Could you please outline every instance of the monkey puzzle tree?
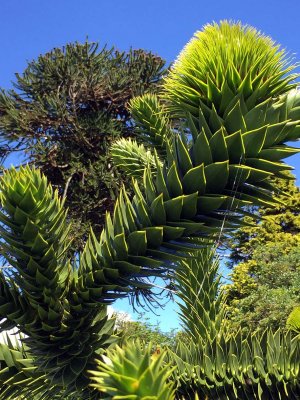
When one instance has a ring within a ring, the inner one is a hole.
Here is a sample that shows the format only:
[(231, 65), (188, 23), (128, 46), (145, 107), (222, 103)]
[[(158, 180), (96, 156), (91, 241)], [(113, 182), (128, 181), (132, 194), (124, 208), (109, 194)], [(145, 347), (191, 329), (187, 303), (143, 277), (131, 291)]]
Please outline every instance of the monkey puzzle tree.
[(23, 74), (17, 74), (13, 90), (2, 91), (0, 95), (0, 115), (1, 153), (4, 159), (11, 154), (22, 154), (21, 159), (34, 164), (40, 168), (51, 183), (58, 188), (60, 195), (66, 196), (66, 205), (69, 209), (68, 217), (72, 222), (71, 238), (75, 239), (73, 245), (75, 249), (82, 248), (91, 225), (96, 233), (100, 234), (107, 210), (112, 211), (117, 194), (126, 177), (120, 174), (111, 162), (109, 151), (111, 143), (118, 138), (134, 136), (133, 124), (127, 105), (131, 98), (148, 91), (155, 91), (164, 73), (164, 62), (161, 58), (143, 50), (131, 50), (127, 52), (121, 52), (106, 47), (99, 49), (98, 43), (68, 44), (61, 49), (56, 48), (29, 63)]
[[(114, 158), (129, 174), (144, 171), (142, 181), (133, 180), (133, 199), (122, 188), (112, 215), (108, 214), (100, 239), (91, 233), (77, 265), (70, 264), (66, 257), (68, 245), (64, 206), (38, 170), (27, 168), (8, 171), (1, 182), (2, 210), (1, 218), (4, 254), (11, 267), (1, 275), (1, 298), (0, 313), (3, 328), (18, 327), (25, 335), (28, 368), (16, 363), (11, 355), (15, 351), (8, 346), (3, 350), (5, 364), (2, 398), (32, 394), (45, 398), (53, 397), (127, 399), (199, 398), (203, 396), (222, 399), (273, 398), (296, 399), (299, 394), (299, 338), (278, 331), (244, 337), (240, 331), (233, 336), (228, 334), (223, 323), (223, 296), (218, 294), (217, 268), (212, 259), (209, 247), (223, 235), (238, 227), (250, 204), (275, 207), (280, 200), (273, 195), (274, 185), (270, 177), (278, 177), (291, 168), (281, 160), (298, 151), (284, 143), (300, 138), (299, 95), (291, 82), (294, 78), (283, 51), (270, 40), (251, 28), (225, 22), (206, 26), (185, 48), (165, 83), (161, 99), (153, 95), (135, 98), (131, 103), (132, 111), (146, 146), (122, 141), (126, 164), (114, 149)], [(173, 353), (169, 352), (168, 365), (157, 355), (151, 356), (149, 349), (142, 351), (139, 343), (129, 344), (122, 349), (113, 348), (112, 321), (106, 318), (106, 305), (134, 290), (149, 289), (151, 285), (145, 278), (170, 275), (175, 268), (177, 293), (182, 300), (181, 317), (194, 342)], [(108, 358), (95, 362), (107, 350)], [(89, 386), (91, 376), (94, 384)]]

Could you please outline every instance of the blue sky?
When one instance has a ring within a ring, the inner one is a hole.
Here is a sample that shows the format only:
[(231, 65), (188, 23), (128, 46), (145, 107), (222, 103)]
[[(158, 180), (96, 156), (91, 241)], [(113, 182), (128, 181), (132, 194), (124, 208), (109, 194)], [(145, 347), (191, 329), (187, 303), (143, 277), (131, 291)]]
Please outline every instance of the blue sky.
[[(280, 43), (300, 60), (299, 22), (300, 8), (300, 0), (261, 0), (243, 1), (229, 0), (225, 1), (219, 0), (210, 1), (196, 0), (152, 0), (147, 1), (128, 0), (124, 1), (116, 0), (47, 0), (3, 0), (1, 5), (0, 42), (1, 65), (0, 74), (0, 87), (9, 88), (16, 72), (23, 72), (27, 62), (54, 47), (59, 47), (69, 42), (77, 41), (82, 42), (88, 37), (90, 41), (98, 41), (102, 44), (114, 45), (121, 50), (127, 50), (130, 46), (150, 50), (158, 54), (170, 62), (175, 59), (179, 52), (195, 31), (200, 29), (204, 24), (225, 19), (240, 20), (256, 27)], [(170, 303), (160, 317), (151, 316), (153, 322), (159, 321), (163, 330), (179, 326), (173, 309)], [(298, 172), (300, 168), (300, 155), (288, 159)], [(123, 301), (116, 306), (131, 313), (129, 305)]]

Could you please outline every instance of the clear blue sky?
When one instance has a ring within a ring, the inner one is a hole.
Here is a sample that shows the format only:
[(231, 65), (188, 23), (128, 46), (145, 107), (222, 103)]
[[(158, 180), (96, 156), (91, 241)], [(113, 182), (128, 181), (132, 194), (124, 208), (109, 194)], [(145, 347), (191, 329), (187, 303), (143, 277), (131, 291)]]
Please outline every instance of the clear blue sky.
[[(102, 44), (114, 45), (121, 50), (126, 50), (130, 47), (151, 50), (171, 62), (194, 33), (206, 23), (223, 19), (240, 20), (256, 27), (280, 43), (300, 60), (299, 20), (300, 0), (254, 0), (250, 1), (222, 0), (205, 1), (201, 0), (151, 0), (147, 1), (129, 0), (84, 0), (1, 0), (0, 45), (1, 63), (0, 76), (0, 87), (9, 88), (16, 72), (23, 72), (26, 62), (51, 49), (73, 41), (83, 42), (87, 37), (92, 41), (98, 41)], [(151, 317), (152, 321), (160, 321), (163, 330), (179, 326), (170, 304), (160, 317)], [(290, 163), (299, 171), (300, 167), (300, 155), (289, 159)], [(118, 308), (132, 311), (124, 301), (118, 304)]]

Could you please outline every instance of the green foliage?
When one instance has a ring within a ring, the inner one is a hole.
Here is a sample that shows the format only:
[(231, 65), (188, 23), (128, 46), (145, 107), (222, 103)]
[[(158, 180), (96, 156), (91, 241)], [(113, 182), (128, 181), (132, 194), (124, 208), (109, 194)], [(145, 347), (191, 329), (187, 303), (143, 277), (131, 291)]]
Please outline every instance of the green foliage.
[(64, 195), (72, 224), (71, 238), (74, 238), (72, 249), (82, 249), (91, 225), (98, 236), (101, 231), (107, 209), (111, 211), (122, 182), (129, 182), (125, 175), (120, 174), (111, 161), (109, 150), (110, 146), (116, 139), (135, 135), (131, 116), (127, 108), (127, 104), (131, 98), (148, 91), (155, 91), (164, 73), (164, 61), (159, 57), (142, 50), (131, 50), (125, 53), (105, 47), (100, 49), (97, 43), (68, 44), (61, 49), (56, 48), (29, 63), (23, 74), (16, 74), (15, 89), (0, 92), (0, 129), (2, 136), (2, 159), (17, 150), (26, 160), (40, 167), (51, 183), (58, 188), (60, 195)]
[(240, 326), (247, 330), (264, 329), (271, 326), (275, 331), (279, 327), (284, 328), (289, 314), (295, 306), (299, 303), (300, 293), (300, 271), (299, 267), (300, 257), (299, 248), (295, 247), (291, 250), (286, 251), (286, 243), (269, 243), (262, 247), (258, 247), (254, 252), (252, 260), (238, 265), (234, 270), (232, 274), (233, 283), (227, 286), (228, 302), (228, 316), (233, 330)]
[[(10, 266), (7, 272), (1, 274), (1, 294), (0, 319), (3, 323), (2, 330), (12, 325), (18, 327), (26, 336), (23, 340), (26, 344), (30, 356), (34, 361), (34, 367), (38, 367), (39, 373), (47, 377), (48, 385), (56, 387), (56, 391), (65, 390), (64, 395), (75, 392), (82, 393), (82, 398), (89, 379), (83, 373), (96, 355), (112, 343), (113, 320), (107, 321), (105, 305), (101, 301), (97, 308), (91, 306), (80, 297), (81, 291), (76, 287), (80, 277), (67, 258), (68, 232), (66, 220), (66, 213), (61, 200), (38, 170), (31, 170), (27, 167), (19, 170), (12, 169), (4, 175), (1, 181), (1, 197), (3, 210), (0, 215), (2, 224), (1, 233), (3, 239), (2, 252)], [(34, 381), (33, 389), (39, 387), (39, 382)]]
[[(205, 237), (210, 241), (213, 235), (218, 236), (221, 228), (225, 231), (236, 227), (244, 211), (243, 207), (249, 203), (275, 205), (276, 201), (271, 191), (273, 187), (271, 183), (267, 185), (265, 180), (261, 181), (262, 176), (280, 175), (280, 171), (287, 168), (284, 163), (278, 163), (273, 172), (258, 171), (249, 167), (238, 165), (212, 157), (217, 151), (216, 143), (218, 132), (208, 140), (202, 131), (190, 147), (182, 137), (174, 135), (172, 143), (166, 143), (167, 159), (162, 167), (157, 159), (156, 177), (149, 170), (145, 170), (143, 181), (144, 191), (140, 190), (138, 183), (134, 182), (132, 204), (124, 190), (121, 193), (115, 207), (113, 220), (107, 215), (106, 225), (101, 237), (99, 251), (95, 239), (88, 241), (86, 255), (99, 254), (98, 259), (105, 264), (108, 271), (112, 266), (119, 268), (124, 286), (131, 285), (126, 277), (134, 274), (151, 275), (162, 274), (160, 267), (167, 260), (176, 261), (203, 245), (202, 241), (192, 235)], [(247, 170), (242, 179), (236, 180), (236, 170)], [(140, 279), (136, 279), (135, 284), (142, 288), (148, 287)], [(224, 141), (227, 153), (234, 154), (234, 146), (228, 147)], [(288, 136), (289, 130), (285, 130), (281, 140)], [(207, 151), (202, 151), (205, 143)], [(272, 131), (275, 139), (277, 133)], [(118, 290), (124, 290), (119, 285)], [(270, 134), (267, 140), (271, 140)]]
[(115, 165), (128, 174), (136, 178), (142, 178), (146, 166), (150, 167), (153, 172), (156, 173), (156, 163), (162, 164), (166, 156), (167, 147), (173, 139), (174, 133), (171, 128), (168, 116), (165, 109), (161, 104), (156, 95), (147, 94), (146, 95), (133, 98), (130, 103), (130, 109), (136, 125), (136, 130), (138, 134), (138, 140), (143, 142), (140, 145), (134, 140), (121, 139), (111, 146), (111, 150), (112, 158)]
[(294, 331), (298, 333), (300, 333), (300, 306), (296, 306), (298, 307), (295, 307), (288, 317), (287, 322), (287, 328)]
[[(299, 189), (295, 185), (293, 180), (279, 180), (275, 181), (282, 203), (272, 209), (267, 207), (261, 207), (256, 211), (262, 218), (259, 224), (240, 227), (231, 238), (231, 262), (241, 261), (234, 268), (231, 274), (232, 283), (226, 287), (228, 299), (228, 313), (233, 331), (238, 326), (252, 330), (259, 328), (264, 329), (271, 326), (275, 331), (280, 327), (285, 328), (287, 317), (295, 306), (299, 304), (300, 294), (300, 271), (299, 267), (300, 261), (299, 245), (300, 235), (300, 221), (299, 217), (300, 201)], [(250, 217), (245, 217), (248, 223), (253, 222)]]
[(177, 383), (176, 393), (179, 399), (194, 399), (195, 393), (201, 398), (224, 400), (243, 399), (277, 400), (279, 398), (287, 400), (298, 400), (300, 391), (299, 380), (299, 368), (300, 346), (299, 338), (292, 338), (291, 333), (285, 333), (281, 331), (273, 332), (268, 330), (260, 334), (252, 334), (245, 337), (240, 331), (231, 336), (222, 333), (204, 344), (192, 342), (188, 345), (178, 347), (174, 353), (170, 352), (169, 359), (176, 367), (173, 376)]
[[(217, 265), (208, 247), (242, 224), (242, 217), (249, 214), (245, 206), (267, 206), (271, 209), (281, 204), (281, 197), (273, 195), (277, 185), (270, 178), (282, 177), (289, 168), (281, 159), (298, 152), (284, 143), (300, 138), (299, 92), (290, 89), (293, 78), (281, 52), (270, 40), (258, 35), (256, 31), (237, 25), (223, 24), (205, 29), (182, 54), (167, 81), (161, 99), (154, 96), (139, 97), (131, 103), (132, 113), (137, 116), (137, 122), (145, 143), (156, 148), (154, 169), (149, 166), (144, 170), (143, 181), (133, 181), (133, 199), (122, 189), (114, 207), (113, 216), (106, 214), (105, 226), (99, 239), (91, 232), (79, 260), (71, 264), (67, 257), (69, 242), (65, 211), (57, 194), (47, 184), (45, 177), (34, 169), (24, 168), (6, 173), (1, 183), (3, 253), (12, 268), (1, 275), (0, 321), (4, 319), (2, 329), (17, 327), (28, 336), (23, 340), (38, 372), (46, 376), (46, 383), (64, 398), (71, 396), (83, 399), (112, 398), (174, 400), (173, 382), (177, 385), (176, 394), (177, 398), (248, 399), (285, 399), (296, 400), (299, 396), (300, 346), (299, 337), (283, 331), (266, 331), (245, 335), (239, 330), (230, 335), (224, 316), (224, 295), (219, 293), (219, 281)], [(164, 355), (151, 354), (151, 345), (144, 349), (139, 342), (112, 349), (114, 320), (107, 320), (106, 306), (116, 299), (136, 292), (148, 295), (151, 287), (148, 277), (168, 277), (172, 274), (177, 282), (182, 322), (186, 331), (192, 331), (191, 340), (178, 346), (175, 352), (169, 351), (166, 365)], [(202, 57), (207, 38), (216, 43), (216, 57), (203, 57), (212, 73), (205, 72), (206, 83), (202, 93), (195, 91), (194, 83), (199, 82), (198, 71), (202, 72)], [(122, 149), (126, 154), (137, 145), (132, 143)], [(34, 381), (31, 386), (38, 391), (40, 382)], [(190, 86), (193, 90), (186, 90), (181, 82)], [(95, 383), (90, 386), (90, 375)], [(140, 154), (146, 151), (140, 147)]]
[(244, 217), (249, 226), (243, 226), (233, 233), (229, 243), (230, 249), (230, 256), (231, 266), (241, 261), (245, 262), (253, 258), (253, 253), (257, 247), (262, 246), (268, 243), (286, 243), (286, 251), (300, 245), (300, 238), (299, 234), (300, 230), (300, 194), (299, 189), (295, 183), (295, 177), (290, 173), (286, 173), (284, 179), (274, 179), (275, 192), (281, 202), (274, 207), (270, 208), (266, 206), (259, 207), (255, 212), (260, 218), (260, 222), (254, 225), (255, 221), (248, 217)]
[(145, 168), (149, 168), (155, 171), (156, 167), (155, 157), (151, 153), (143, 144), (139, 144), (135, 141), (130, 139), (126, 139), (122, 138), (114, 142), (111, 147), (111, 153), (114, 164), (116, 165), (126, 173), (135, 178), (142, 178)]
[(132, 114), (139, 131), (139, 136), (141, 136), (145, 142), (152, 145), (160, 153), (164, 154), (166, 145), (173, 135), (169, 125), (169, 119), (165, 109), (161, 104), (156, 96), (152, 94), (147, 94), (141, 97), (135, 97), (130, 101)]
[(254, 28), (240, 23), (232, 23), (224, 21), (219, 24), (215, 23), (206, 25), (202, 31), (198, 31), (180, 54), (171, 72), (166, 81), (165, 89), (167, 98), (171, 101), (172, 109), (176, 113), (185, 117), (185, 112), (195, 113), (198, 117), (199, 109), (205, 114), (206, 106), (210, 108), (211, 120), (217, 126), (225, 125), (226, 129), (244, 130), (246, 120), (241, 117), (244, 113), (243, 109), (253, 109), (257, 105), (272, 97), (276, 97), (288, 91), (296, 85), (290, 84), (297, 75), (289, 73), (296, 67), (290, 63), (285, 51), (275, 44), (272, 39), (262, 34)]
[[(26, 399), (25, 396), (34, 395), (32, 388), (30, 385), (35, 379), (37, 382), (41, 393), (46, 380), (46, 377), (37, 372), (37, 368), (33, 364), (33, 360), (27, 357), (26, 353), (22, 347), (18, 348), (17, 343), (13, 343), (13, 338), (11, 338), (7, 335), (4, 343), (0, 343), (0, 363), (1, 367), (0, 376), (0, 398), (11, 399), (16, 399), (19, 395), (23, 396), (19, 399)], [(51, 391), (50, 387), (47, 388)]]
[(215, 252), (209, 248), (199, 252), (193, 260), (181, 262), (176, 271), (175, 279), (178, 296), (179, 315), (183, 329), (195, 343), (200, 343), (209, 339), (215, 338), (223, 328), (223, 322), (225, 315), (224, 301), (223, 294), (219, 293), (220, 280), (220, 276), (218, 275), (219, 267), (218, 261), (215, 257)]
[[(168, 140), (164, 140), (167, 156), (167, 166), (158, 169), (156, 186), (163, 195), (163, 200), (169, 200), (170, 192), (178, 196), (176, 207), (172, 207), (173, 213), (182, 217), (179, 196), (198, 194), (196, 209), (197, 220), (213, 228), (223, 226), (224, 214), (227, 228), (232, 227), (238, 222), (239, 217), (244, 211), (244, 207), (252, 203), (273, 207), (278, 199), (273, 194), (275, 186), (269, 178), (282, 177), (288, 168), (280, 160), (299, 151), (286, 145), (285, 140), (297, 140), (299, 128), (298, 111), (299, 95), (297, 91), (289, 91), (288, 78), (282, 80), (280, 93), (288, 92), (278, 97), (269, 96), (255, 102), (255, 104), (246, 103), (246, 97), (239, 91), (229, 103), (226, 113), (221, 115), (214, 104), (200, 102), (196, 107), (192, 107), (188, 101), (177, 102), (169, 92), (176, 89), (177, 79), (196, 80), (197, 69), (195, 65), (200, 62), (195, 44), (202, 41), (201, 36), (194, 40), (191, 51), (182, 53), (164, 87), (165, 93), (161, 96), (163, 102), (170, 101), (167, 108), (157, 100), (154, 107), (153, 97), (146, 96), (132, 100), (131, 109), (133, 115), (138, 115), (138, 122), (152, 139), (157, 126), (163, 128), (163, 132), (172, 132), (173, 144)], [(172, 125), (172, 121), (174, 106), (180, 113), (182, 127)], [(180, 70), (179, 65), (189, 64), (192, 59), (195, 64), (193, 70), (186, 72), (184, 67)], [(248, 47), (252, 57), (257, 57), (256, 41), (252, 41), (252, 47)], [(184, 136), (187, 132), (193, 137), (190, 143), (186, 144)], [(180, 85), (178, 91), (185, 94)], [(270, 53), (274, 53), (273, 48), (268, 41), (271, 48)], [(233, 26), (232, 29), (235, 33), (237, 28)], [(280, 62), (278, 68), (284, 68)], [(165, 133), (162, 137), (171, 137)], [(199, 97), (195, 94), (189, 98)], [(287, 70), (282, 69), (282, 75)], [(182, 178), (182, 185), (178, 182)], [(239, 36), (234, 40), (239, 41)], [(168, 123), (170, 128), (165, 128)]]
[(278, 399), (278, 393), (284, 399), (297, 399), (300, 391), (299, 380), (299, 367), (300, 345), (299, 338), (292, 338), (292, 334), (268, 329), (262, 332), (244, 334), (238, 327), (230, 334), (228, 330), (228, 325), (224, 319), (226, 307), (224, 294), (217, 291), (220, 287), (217, 261), (213, 259), (214, 253), (207, 248), (198, 253), (198, 258), (188, 261), (183, 261), (177, 273), (179, 304), (182, 324), (186, 331), (191, 333), (189, 342), (179, 343), (174, 351), (170, 351), (168, 360), (176, 366), (172, 377), (177, 383), (176, 398), (193, 399), (196, 392), (201, 398), (224, 400), (237, 399)]
[(174, 391), (172, 382), (167, 383), (168, 378), (172, 372), (169, 365), (164, 364), (165, 354), (152, 355), (151, 344), (144, 348), (139, 341), (134, 342), (128, 342), (123, 348), (117, 347), (108, 353), (108, 357), (104, 357), (104, 361), (98, 362), (98, 370), (94, 371), (90, 371), (92, 375), (93, 386), (108, 395), (104, 399), (110, 399), (115, 400), (119, 399), (146, 400), (170, 400), (174, 399)]
[(132, 340), (139, 340), (146, 344), (152, 343), (155, 348), (156, 346), (163, 347), (169, 347), (174, 348), (177, 342), (182, 339), (183, 335), (181, 331), (177, 332), (173, 330), (167, 332), (163, 332), (160, 327), (158, 322), (155, 324), (149, 322), (150, 318), (145, 317), (144, 314), (140, 314), (138, 321), (133, 321), (120, 318), (120, 314), (118, 312), (116, 324), (117, 335), (121, 337), (121, 341)]

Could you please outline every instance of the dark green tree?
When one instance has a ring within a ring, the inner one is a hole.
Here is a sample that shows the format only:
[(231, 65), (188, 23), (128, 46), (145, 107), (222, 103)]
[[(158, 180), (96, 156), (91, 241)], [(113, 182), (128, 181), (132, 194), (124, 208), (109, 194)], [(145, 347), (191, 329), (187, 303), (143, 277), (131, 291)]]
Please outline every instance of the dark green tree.
[(97, 43), (87, 43), (82, 44), (76, 43), (67, 45), (61, 49), (57, 48), (29, 63), (24, 72), (16, 75), (16, 80), (13, 84), (14, 89), (0, 92), (0, 113), (1, 155), (3, 161), (11, 154), (20, 153), (22, 162), (33, 163), (41, 169), (51, 183), (59, 189), (59, 193), (66, 198), (66, 203), (73, 226), (71, 235), (74, 240), (74, 248), (81, 248), (91, 224), (97, 236), (101, 231), (106, 211), (112, 211), (116, 193), (126, 178), (111, 163), (109, 148), (116, 138), (134, 136), (134, 129), (127, 105), (130, 99), (145, 92), (156, 90), (164, 71), (164, 62), (161, 58), (143, 50), (131, 50), (127, 52), (121, 52), (104, 47), (100, 50)]

